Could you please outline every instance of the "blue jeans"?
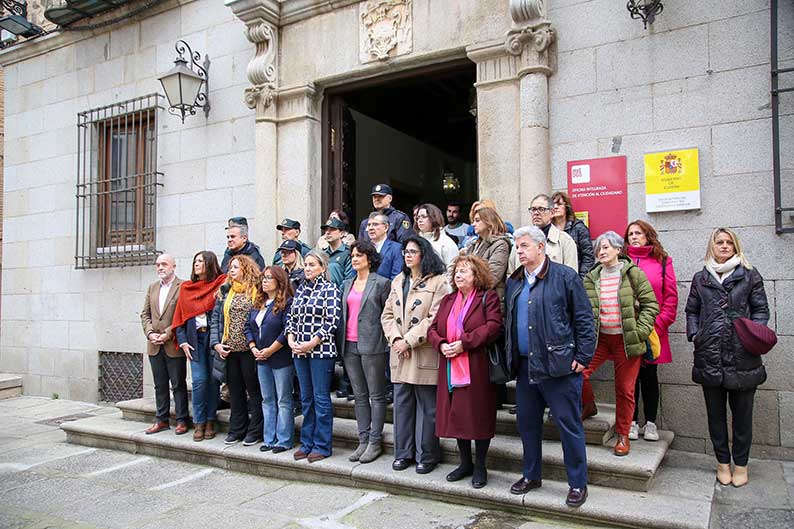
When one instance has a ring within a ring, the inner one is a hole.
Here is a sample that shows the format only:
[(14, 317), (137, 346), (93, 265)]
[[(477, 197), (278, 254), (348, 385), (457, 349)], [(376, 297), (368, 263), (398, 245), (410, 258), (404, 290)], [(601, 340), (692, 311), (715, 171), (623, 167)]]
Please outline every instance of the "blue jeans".
[(209, 340), (209, 332), (197, 333), (197, 349), (191, 353), (193, 358), (190, 363), (192, 378), (192, 393), (193, 419), (194, 423), (204, 423), (216, 420), (219, 395), (219, 385), (212, 375), (213, 358), (208, 346)]
[(292, 398), (294, 367), (290, 365), (276, 369), (271, 368), (268, 362), (256, 364), (263, 399), (262, 406), (264, 420), (263, 429), (263, 444), (270, 446), (278, 446), (286, 448), (291, 448), (293, 444), (293, 435), (295, 427), (292, 407), (294, 402)]
[(333, 410), (330, 395), (330, 390), (334, 366), (334, 358), (319, 358), (295, 357), (293, 361), (299, 379), (303, 417), (303, 422), (300, 434), (301, 451), (307, 454), (315, 453), (330, 457), (332, 449)]

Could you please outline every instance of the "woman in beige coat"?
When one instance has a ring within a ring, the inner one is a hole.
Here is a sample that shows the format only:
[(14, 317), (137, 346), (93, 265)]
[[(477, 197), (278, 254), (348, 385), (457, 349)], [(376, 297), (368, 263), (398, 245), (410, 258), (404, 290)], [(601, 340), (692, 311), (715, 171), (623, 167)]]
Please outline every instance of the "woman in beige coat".
[(435, 432), (436, 391), (439, 362), (439, 355), (427, 341), (427, 333), (436, 314), (440, 301), (450, 291), (445, 275), (445, 266), (426, 239), (413, 234), (402, 243), (405, 268), (392, 282), (390, 294), (381, 317), (384, 332), (391, 347), (390, 358), (391, 378), (394, 384), (394, 441), (395, 459), (392, 466), (394, 470), (406, 470), (415, 460), (417, 473), (424, 474), (431, 472), (437, 465), (440, 459), (440, 448)]

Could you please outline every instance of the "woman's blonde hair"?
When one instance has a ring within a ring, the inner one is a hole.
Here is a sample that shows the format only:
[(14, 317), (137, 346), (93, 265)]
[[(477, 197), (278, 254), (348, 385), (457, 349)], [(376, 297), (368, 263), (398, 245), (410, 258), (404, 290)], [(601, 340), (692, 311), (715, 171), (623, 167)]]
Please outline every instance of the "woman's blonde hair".
[(729, 236), (734, 246), (735, 254), (739, 259), (742, 266), (748, 270), (753, 268), (751, 264), (742, 250), (738, 235), (732, 230), (728, 228), (718, 227), (711, 234), (704, 259), (707, 263), (715, 257), (714, 250), (714, 246), (719, 235), (723, 233)]
[[(246, 290), (252, 294), (256, 292), (258, 287), (260, 272), (257, 264), (249, 257), (245, 255), (238, 255), (231, 258), (229, 262), (229, 268), (235, 260), (240, 264), (241, 277), (236, 281), (246, 286)], [(231, 285), (233, 281), (231, 275), (227, 273), (227, 278), (223, 285)], [(219, 289), (216, 295), (218, 298), (222, 298), (221, 289)]]
[(476, 211), (475, 216), (479, 216), (481, 221), (485, 224), (488, 230), (488, 237), (493, 237), (503, 235), (507, 232), (507, 228), (504, 222), (494, 208), (486, 207), (481, 207)]

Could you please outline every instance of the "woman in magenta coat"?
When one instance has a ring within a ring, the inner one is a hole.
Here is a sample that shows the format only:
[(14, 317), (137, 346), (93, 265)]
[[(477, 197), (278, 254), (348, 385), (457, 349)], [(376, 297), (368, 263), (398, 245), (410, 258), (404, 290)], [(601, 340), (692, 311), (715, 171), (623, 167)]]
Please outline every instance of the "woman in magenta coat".
[(660, 307), (660, 312), (656, 319), (654, 328), (660, 340), (661, 353), (658, 359), (652, 362), (642, 361), (635, 388), (635, 408), (633, 421), (630, 428), (629, 439), (634, 440), (639, 438), (638, 413), (641, 398), (646, 422), (643, 434), (645, 440), (654, 441), (659, 439), (656, 423), (659, 399), (659, 386), (657, 372), (657, 365), (672, 362), (668, 333), (669, 328), (676, 320), (678, 297), (676, 279), (672, 260), (659, 242), (656, 230), (648, 222), (637, 220), (628, 225), (624, 238), (627, 243), (626, 253), (646, 275), (653, 289)]
[[(428, 341), (444, 357), (439, 364), (436, 409), (436, 436), (457, 439), (461, 463), (458, 467), (446, 476), (447, 481), (457, 481), (472, 475), (472, 486), (477, 489), (487, 485), (486, 457), (491, 438), (495, 435), (496, 417), (496, 386), (490, 382), (486, 345), (498, 339), (503, 332), (500, 296), (493, 288), (495, 280), (486, 261), (476, 255), (457, 256), (451, 265), (454, 271), (453, 292), (442, 299), (436, 316), (428, 332)], [(471, 440), (475, 441), (476, 457), (472, 463)]]

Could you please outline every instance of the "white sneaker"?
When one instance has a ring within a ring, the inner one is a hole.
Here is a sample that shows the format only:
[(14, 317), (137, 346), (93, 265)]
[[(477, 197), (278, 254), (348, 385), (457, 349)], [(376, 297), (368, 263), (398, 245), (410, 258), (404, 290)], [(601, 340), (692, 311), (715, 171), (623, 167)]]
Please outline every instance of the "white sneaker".
[(658, 432), (657, 427), (654, 422), (646, 422), (643, 435), (644, 440), (649, 441), (659, 441), (659, 436)]
[(639, 436), (639, 428), (637, 423), (633, 421), (632, 421), (629, 432), (628, 437), (631, 440), (638, 440)]

